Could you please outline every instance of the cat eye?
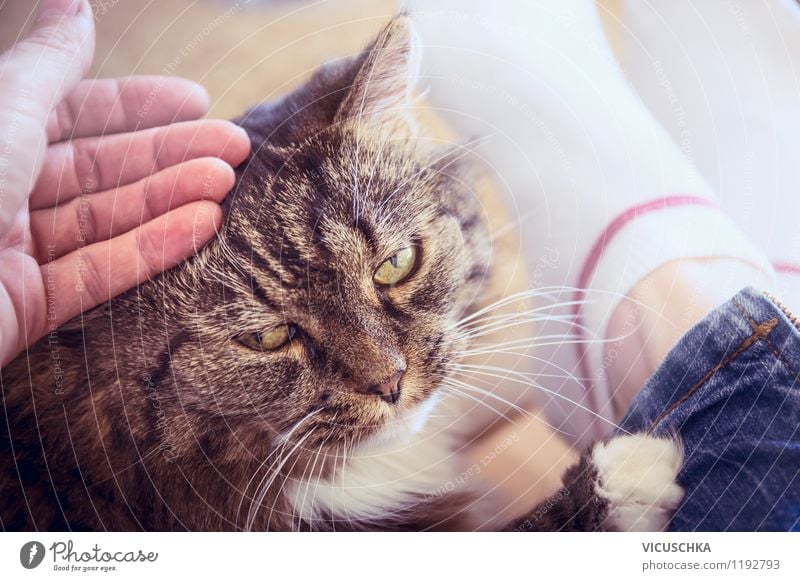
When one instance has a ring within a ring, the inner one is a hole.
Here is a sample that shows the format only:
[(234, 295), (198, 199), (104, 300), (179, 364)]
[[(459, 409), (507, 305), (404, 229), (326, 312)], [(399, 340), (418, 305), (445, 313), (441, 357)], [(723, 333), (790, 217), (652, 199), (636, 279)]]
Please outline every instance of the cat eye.
[(248, 333), (238, 336), (237, 340), (244, 345), (252, 349), (262, 351), (273, 351), (282, 347), (295, 336), (297, 331), (295, 327), (290, 325), (280, 325), (266, 331)]
[(411, 245), (402, 249), (381, 264), (375, 272), (373, 276), (373, 281), (377, 284), (383, 286), (388, 286), (395, 285), (401, 282), (409, 276), (415, 268), (417, 261), (417, 246)]

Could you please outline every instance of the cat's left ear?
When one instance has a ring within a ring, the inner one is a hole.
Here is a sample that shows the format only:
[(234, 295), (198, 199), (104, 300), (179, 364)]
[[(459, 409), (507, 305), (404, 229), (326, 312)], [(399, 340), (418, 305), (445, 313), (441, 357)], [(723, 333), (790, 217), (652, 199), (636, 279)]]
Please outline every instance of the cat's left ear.
[(375, 41), (360, 58), (361, 64), (351, 87), (338, 109), (335, 118), (335, 122), (354, 122), (415, 132), (415, 127), (412, 109), (414, 89), (418, 81), (421, 58), (421, 43), (410, 16), (404, 13), (397, 16), (386, 26)]

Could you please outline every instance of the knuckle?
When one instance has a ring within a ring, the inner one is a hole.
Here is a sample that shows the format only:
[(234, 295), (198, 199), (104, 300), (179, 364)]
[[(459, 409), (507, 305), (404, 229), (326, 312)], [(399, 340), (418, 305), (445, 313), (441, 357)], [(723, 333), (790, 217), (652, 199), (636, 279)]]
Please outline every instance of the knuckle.
[[(156, 234), (152, 229), (143, 227), (138, 230), (136, 238), (137, 248), (142, 266), (142, 274), (144, 278), (149, 278), (160, 272), (159, 264), (164, 262), (163, 245)], [(161, 236), (163, 239), (163, 232)]]
[(82, 289), (93, 305), (100, 304), (107, 300), (109, 293), (101, 268), (95, 255), (87, 252), (79, 251), (81, 271), (81, 281)]
[(101, 178), (99, 166), (94, 150), (89, 147), (86, 143), (80, 140), (77, 140), (71, 143), (73, 162), (73, 170), (80, 188), (83, 193), (92, 193), (99, 190), (101, 183)]
[(76, 244), (80, 247), (93, 243), (97, 240), (97, 222), (93, 206), (87, 195), (81, 195), (73, 202), (75, 205), (75, 217), (78, 227)]
[(60, 54), (67, 54), (72, 55), (79, 47), (79, 43), (75, 36), (74, 32), (63, 26), (55, 25), (42, 27), (29, 37), (23, 41), (34, 47), (42, 48), (54, 51)]

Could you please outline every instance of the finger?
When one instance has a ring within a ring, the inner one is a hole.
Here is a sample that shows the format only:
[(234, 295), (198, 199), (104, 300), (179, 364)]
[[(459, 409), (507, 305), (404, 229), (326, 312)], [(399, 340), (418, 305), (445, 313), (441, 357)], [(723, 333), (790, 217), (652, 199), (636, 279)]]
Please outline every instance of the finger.
[(202, 158), (183, 163), (164, 170), (136, 183), (113, 190), (76, 198), (67, 203), (51, 208), (32, 212), (30, 218), (30, 230), (39, 264), (60, 257), (81, 247), (109, 239), (129, 231), (173, 209), (197, 200), (209, 200), (220, 203), (234, 184), (235, 175), (231, 166), (217, 158)]
[(172, 267), (189, 257), (212, 238), (218, 229), (222, 218), (221, 208), (213, 202), (202, 201), (192, 203), (173, 210), (134, 230), (108, 241), (91, 245), (41, 266), (42, 279), (47, 281), (47, 313), (52, 319), (47, 324), (61, 325), (78, 314), (106, 301)]
[[(46, 296), (43, 282), (39, 268), (32, 257), (22, 252), (7, 251), (0, 253), (0, 312), (5, 313), (0, 319), (0, 367), (4, 366), (29, 344), (28, 339), (32, 342), (42, 335), (37, 331), (46, 327), (47, 313), (42, 307), (42, 299)], [(32, 329), (37, 330), (36, 336), (31, 334)]]
[(250, 142), (244, 130), (227, 121), (217, 120), (201, 120), (124, 134), (80, 139), (51, 145), (39, 178), (31, 195), (31, 210), (66, 202), (80, 194), (106, 190), (134, 182), (156, 172), (184, 161), (201, 157), (218, 157), (234, 167), (242, 162), (250, 152)]
[(87, 0), (41, 0), (36, 19), (28, 36), (0, 56), (0, 94), (4, 102), (0, 109), (0, 166), (6, 171), (0, 189), (0, 234), (6, 231), (15, 212), (22, 205), (31, 189), (43, 161), (46, 144), (45, 126), (50, 112), (78, 83), (90, 64), (94, 47), (94, 21)]
[(208, 110), (209, 98), (204, 88), (194, 82), (178, 78), (154, 76), (135, 76), (126, 78), (87, 80), (80, 83), (75, 90), (62, 101), (50, 115), (47, 125), (48, 140), (52, 142), (73, 138), (101, 135), (161, 126), (176, 122), (196, 119), (203, 116)]

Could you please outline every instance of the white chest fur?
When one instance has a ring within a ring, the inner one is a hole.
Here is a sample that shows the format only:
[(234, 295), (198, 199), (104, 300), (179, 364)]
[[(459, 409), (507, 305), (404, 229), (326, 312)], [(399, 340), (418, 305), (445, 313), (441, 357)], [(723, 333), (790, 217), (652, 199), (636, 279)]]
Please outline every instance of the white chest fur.
[(425, 421), (419, 414), (427, 415), (434, 406), (432, 402), (428, 409), (421, 410), (406, 422), (404, 434), (392, 429), (391, 437), (383, 436), (378, 442), (338, 458), (338, 467), (330, 478), (318, 478), (293, 482), (284, 489), (294, 512), (296, 523), (299, 518), (313, 525), (315, 520), (332, 518), (343, 523), (385, 518), (394, 510), (441, 492), (454, 475), (456, 463), (451, 446), (452, 441), (439, 421)]

